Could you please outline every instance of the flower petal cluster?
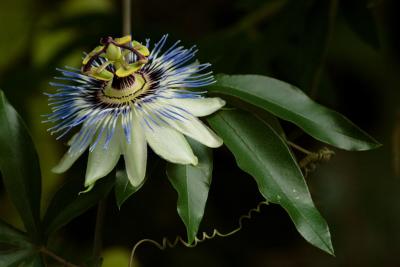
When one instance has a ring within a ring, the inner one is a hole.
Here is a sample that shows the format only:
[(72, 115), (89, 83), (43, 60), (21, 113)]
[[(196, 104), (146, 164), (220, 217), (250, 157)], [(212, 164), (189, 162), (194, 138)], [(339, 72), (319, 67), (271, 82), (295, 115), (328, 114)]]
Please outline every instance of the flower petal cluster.
[(166, 35), (150, 49), (149, 39), (143, 45), (127, 36), (118, 39), (102, 38), (101, 45), (85, 56), (81, 69), (68, 68), (60, 69), (61, 77), (56, 77), (57, 81), (50, 84), (58, 91), (48, 95), (52, 113), (47, 116), (47, 121), (56, 124), (48, 130), (60, 138), (71, 132), (76, 132), (69, 142), (69, 149), (53, 171), (57, 173), (65, 172), (89, 148), (89, 155), (84, 185), (90, 189), (96, 181), (111, 172), (123, 154), (126, 169), (130, 183), (136, 187), (143, 183), (146, 173), (147, 151), (148, 145), (158, 155), (168, 161), (179, 164), (197, 164), (198, 160), (185, 137), (189, 137), (209, 147), (218, 147), (222, 145), (222, 140), (198, 118), (212, 114), (225, 105), (225, 101), (216, 97), (205, 97), (205, 91), (193, 90), (214, 83), (212, 72), (207, 71), (211, 64), (200, 64), (193, 59), (197, 51), (195, 47), (186, 49), (177, 42), (167, 49), (164, 49), (167, 39)]

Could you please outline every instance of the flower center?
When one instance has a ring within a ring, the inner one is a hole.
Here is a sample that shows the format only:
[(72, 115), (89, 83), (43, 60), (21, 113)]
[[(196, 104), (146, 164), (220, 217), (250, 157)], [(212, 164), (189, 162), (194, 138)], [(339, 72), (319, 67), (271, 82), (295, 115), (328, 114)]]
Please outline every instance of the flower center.
[(112, 104), (125, 104), (133, 101), (146, 92), (150, 87), (150, 85), (148, 77), (141, 73), (134, 73), (130, 75), (125, 77), (114, 77), (112, 81), (106, 82), (104, 88), (100, 91), (98, 96), (103, 103)]
[(104, 85), (103, 90), (99, 91), (98, 96), (102, 102), (109, 104), (124, 104), (133, 101), (148, 90), (150, 86), (149, 78), (139, 71), (148, 61), (148, 57), (150, 53), (147, 47), (136, 41), (132, 41), (131, 36), (130, 35), (114, 39), (110, 37), (103, 38), (99, 41), (101, 45), (92, 50), (85, 58), (82, 63), (81, 71), (87, 75), (98, 80), (104, 81)]

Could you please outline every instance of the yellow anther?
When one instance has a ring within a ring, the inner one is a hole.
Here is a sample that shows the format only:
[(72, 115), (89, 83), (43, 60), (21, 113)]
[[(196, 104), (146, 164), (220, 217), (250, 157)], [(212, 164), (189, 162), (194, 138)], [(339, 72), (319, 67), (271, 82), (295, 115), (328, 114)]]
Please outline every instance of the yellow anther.
[(116, 43), (120, 44), (121, 45), (127, 44), (127, 43), (131, 42), (132, 38), (131, 39), (131, 35), (128, 35), (120, 38), (116, 38), (114, 39)]
[(96, 54), (100, 52), (100, 51), (104, 49), (104, 46), (97, 46), (96, 48), (92, 50), (89, 54), (87, 54), (82, 63), (84, 65), (86, 65), (90, 59), (91, 58)]
[(147, 47), (143, 45), (136, 41), (133, 41), (132, 44), (133, 49), (137, 50), (138, 52), (144, 56), (149, 56), (150, 53)]
[(144, 65), (138, 62), (136, 62), (131, 64), (130, 64), (126, 67), (122, 67), (118, 69), (117, 68), (116, 75), (119, 77), (126, 77), (132, 74), (140, 69), (140, 68)]
[(113, 78), (114, 74), (109, 71), (105, 69), (101, 69), (101, 67), (97, 68), (98, 67), (92, 67), (92, 69), (86, 74), (94, 78), (105, 81), (109, 81)]

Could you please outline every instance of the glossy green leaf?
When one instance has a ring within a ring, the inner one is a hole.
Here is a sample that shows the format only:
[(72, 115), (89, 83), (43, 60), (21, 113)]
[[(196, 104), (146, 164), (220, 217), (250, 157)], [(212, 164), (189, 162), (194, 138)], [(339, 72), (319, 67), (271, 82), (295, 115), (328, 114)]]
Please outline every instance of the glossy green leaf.
[(194, 240), (196, 236), (202, 219), (204, 214), (204, 211), (212, 178), (212, 171), (213, 165), (211, 149), (193, 140), (188, 139), (195, 155), (199, 158), (199, 162), (197, 166), (189, 165), (183, 165), (168, 163), (167, 168), (167, 174), (168, 178), (178, 194), (177, 209), (178, 213), (185, 225), (187, 230), (188, 242), (191, 244)]
[(338, 112), (331, 110), (315, 102), (311, 99), (299, 89), (282, 81), (269, 77), (258, 75), (217, 75), (217, 83), (208, 87), (209, 92), (237, 97), (245, 101), (268, 111), (280, 118), (291, 122), (297, 125), (310, 135), (319, 140), (342, 149), (351, 150), (366, 150), (375, 148), (381, 145), (366, 133)]
[(332, 247), (328, 225), (315, 207), (300, 169), (285, 142), (269, 125), (249, 113), (242, 111), (221, 111), (207, 119), (212, 127), (224, 141), (225, 144), (235, 156), (238, 166), (243, 170), (253, 176), (256, 181), (261, 194), (270, 202), (281, 205), (287, 211), (300, 234), (309, 242), (315, 246), (331, 254), (334, 254)]
[(20, 215), (27, 231), (35, 241), (40, 240), (40, 209), (41, 187), (41, 173), (38, 158), (32, 140), (24, 123), (18, 114), (5, 98), (4, 94), (0, 89), (0, 168), (6, 189), (9, 195)]
[(133, 194), (139, 190), (144, 183), (146, 179), (144, 179), (142, 183), (137, 187), (132, 186), (132, 185), (129, 180), (127, 174), (125, 170), (118, 170), (116, 173), (115, 192), (116, 202), (119, 209), (120, 209), (123, 203)]
[(47, 210), (43, 221), (45, 232), (47, 237), (75, 218), (82, 214), (95, 205), (108, 194), (114, 185), (115, 180), (112, 174), (110, 175), (96, 182), (96, 183), (92, 190), (86, 193), (79, 193), (82, 191), (83, 181), (76, 179), (68, 182), (60, 188), (53, 198)]

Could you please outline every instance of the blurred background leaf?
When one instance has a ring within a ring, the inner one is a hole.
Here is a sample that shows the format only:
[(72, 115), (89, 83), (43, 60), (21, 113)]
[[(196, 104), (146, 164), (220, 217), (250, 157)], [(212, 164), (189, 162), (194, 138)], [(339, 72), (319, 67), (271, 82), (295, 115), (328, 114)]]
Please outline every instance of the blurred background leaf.
[(45, 233), (47, 237), (72, 220), (97, 204), (100, 200), (104, 199), (113, 187), (115, 180), (113, 173), (105, 178), (99, 180), (90, 192), (81, 192), (85, 189), (82, 186), (83, 184), (81, 179), (73, 179), (62, 186), (53, 197), (51, 201), (44, 217), (43, 222)]
[(26, 229), (34, 242), (41, 242), (40, 204), (41, 198), (41, 175), (39, 162), (34, 145), (24, 123), (16, 111), (8, 102), (3, 92), (0, 89), (0, 168), (5, 186), (9, 195), (17, 209), (24, 223)]

